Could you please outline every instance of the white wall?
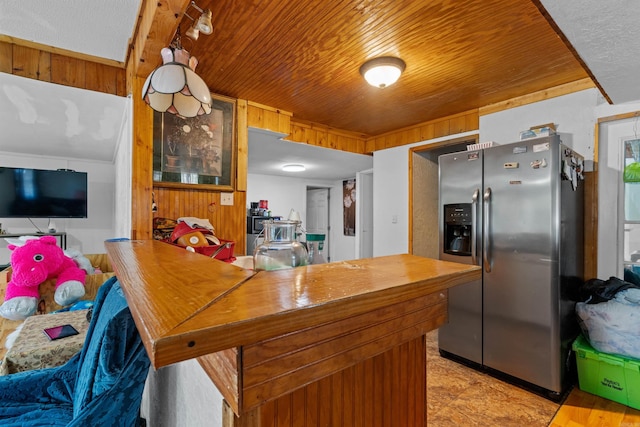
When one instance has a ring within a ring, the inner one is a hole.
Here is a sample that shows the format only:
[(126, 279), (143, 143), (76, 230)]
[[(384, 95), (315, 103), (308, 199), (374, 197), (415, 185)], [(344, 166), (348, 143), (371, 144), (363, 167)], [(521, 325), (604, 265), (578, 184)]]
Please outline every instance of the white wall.
[[(127, 113), (124, 119), (115, 154), (115, 188), (116, 200), (115, 198), (114, 231), (112, 237), (119, 238), (131, 238), (132, 198), (131, 186), (132, 180), (132, 146), (133, 124), (131, 119), (133, 116), (133, 102), (130, 96), (127, 100)], [(151, 201), (149, 201), (149, 209), (151, 209)]]
[(480, 117), (480, 141), (493, 141), (499, 144), (505, 144), (518, 141), (520, 131), (526, 130), (533, 126), (554, 122), (563, 142), (585, 157), (589, 161), (593, 160), (593, 153), (595, 114), (595, 108), (602, 99), (596, 89), (591, 89), (567, 95), (494, 113)]
[(247, 184), (247, 209), (251, 202), (257, 202), (261, 200), (268, 200), (268, 204), (273, 216), (281, 216), (287, 218), (292, 208), (299, 212), (303, 221), (303, 228), (306, 215), (306, 190), (310, 186), (330, 188), (330, 206), (329, 221), (331, 229), (329, 237), (329, 253), (332, 261), (350, 260), (355, 258), (355, 236), (343, 236), (342, 193), (342, 181), (307, 180), (299, 178), (294, 178), (254, 174), (249, 174)]
[(146, 420), (148, 427), (223, 427), (223, 398), (219, 391), (196, 359), (190, 359), (185, 361), (173, 364), (156, 370), (150, 368), (143, 393), (141, 405), (141, 416)]
[(408, 193), (409, 183), (409, 149), (413, 147), (475, 134), (474, 131), (402, 146), (374, 152), (373, 165), (373, 256), (379, 256), (408, 253), (409, 201)]
[[(79, 250), (83, 253), (105, 253), (103, 241), (114, 236), (115, 198), (115, 166), (109, 163), (30, 156), (22, 156), (11, 153), (0, 153), (0, 166), (33, 168), (40, 169), (57, 169), (62, 168), (85, 172), (88, 174), (88, 219), (70, 219), (56, 218), (54, 221), (58, 232), (67, 232), (67, 247)], [(38, 231), (27, 218), (0, 218), (3, 229), (10, 233), (34, 233)], [(6, 248), (7, 244), (0, 236), (0, 264), (4, 264), (9, 262), (11, 252)], [(48, 222), (47, 218), (37, 218), (32, 220), (40, 230), (46, 231)]]

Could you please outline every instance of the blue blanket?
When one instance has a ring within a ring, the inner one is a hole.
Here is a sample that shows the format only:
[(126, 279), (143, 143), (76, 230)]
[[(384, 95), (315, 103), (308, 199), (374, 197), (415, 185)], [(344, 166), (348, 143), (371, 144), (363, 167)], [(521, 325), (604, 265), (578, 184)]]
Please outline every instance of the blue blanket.
[(113, 277), (102, 285), (97, 295), (90, 324), (82, 351), (60, 367), (31, 371), (0, 377), (0, 425), (5, 427), (44, 426), (135, 426), (138, 420), (142, 392), (150, 363), (117, 278)]

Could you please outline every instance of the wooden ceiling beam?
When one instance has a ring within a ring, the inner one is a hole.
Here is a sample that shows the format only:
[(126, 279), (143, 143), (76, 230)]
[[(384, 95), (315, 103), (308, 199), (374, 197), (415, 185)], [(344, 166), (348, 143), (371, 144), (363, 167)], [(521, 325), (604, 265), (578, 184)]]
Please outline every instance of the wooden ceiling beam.
[(184, 14), (190, 3), (190, 0), (145, 0), (141, 8), (134, 39), (132, 54), (128, 60), (133, 62), (134, 72), (136, 76), (145, 78), (162, 62), (160, 54), (161, 49), (169, 45)]
[(106, 58), (94, 56), (56, 47), (14, 37), (0, 34), (0, 42), (4, 42), (10, 44), (29, 48), (58, 55), (81, 60), (83, 61), (106, 65), (119, 68), (124, 68), (124, 63), (122, 62)]

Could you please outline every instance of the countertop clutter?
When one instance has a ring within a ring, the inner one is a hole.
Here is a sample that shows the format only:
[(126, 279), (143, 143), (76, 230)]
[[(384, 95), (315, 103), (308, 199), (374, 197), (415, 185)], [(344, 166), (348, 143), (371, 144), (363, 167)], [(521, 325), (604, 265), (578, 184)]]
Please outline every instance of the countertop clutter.
[(154, 218), (154, 239), (167, 243), (178, 246), (189, 251), (205, 255), (226, 262), (233, 262), (235, 258), (234, 254), (235, 242), (218, 238), (215, 233), (215, 229), (208, 219), (189, 217), (181, 217), (176, 220), (168, 218), (160, 218)]

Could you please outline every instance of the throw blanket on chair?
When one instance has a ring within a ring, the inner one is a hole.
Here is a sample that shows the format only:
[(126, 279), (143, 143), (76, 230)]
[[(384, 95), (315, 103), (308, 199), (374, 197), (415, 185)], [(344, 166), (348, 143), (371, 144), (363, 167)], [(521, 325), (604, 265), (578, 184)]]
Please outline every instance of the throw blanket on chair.
[(91, 321), (83, 349), (64, 365), (53, 368), (24, 372), (0, 377), (0, 425), (5, 427), (44, 426), (135, 426), (138, 421), (142, 393), (150, 363), (117, 278), (113, 277), (102, 285), (96, 298)]

